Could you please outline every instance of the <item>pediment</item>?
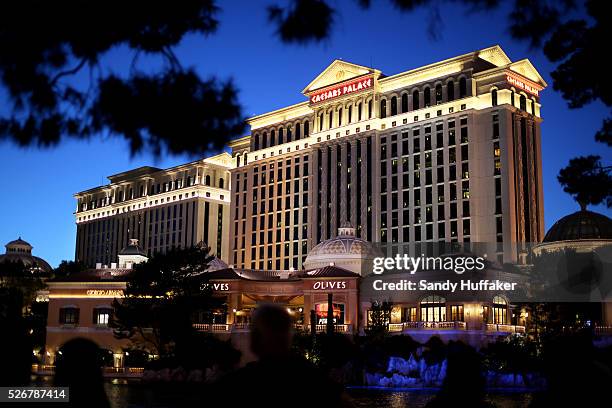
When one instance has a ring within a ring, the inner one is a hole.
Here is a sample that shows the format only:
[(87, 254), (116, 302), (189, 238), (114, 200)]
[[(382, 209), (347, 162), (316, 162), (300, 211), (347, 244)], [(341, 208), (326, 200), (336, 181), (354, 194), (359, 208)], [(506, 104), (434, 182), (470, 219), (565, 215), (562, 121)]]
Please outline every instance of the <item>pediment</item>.
[(312, 81), (302, 92), (303, 94), (307, 94), (315, 90), (319, 89), (341, 82), (345, 81), (368, 74), (380, 74), (380, 71), (367, 67), (340, 60), (334, 60), (331, 64)]
[(524, 59), (510, 64), (508, 67), (511, 71), (515, 72), (532, 81), (544, 87), (548, 86), (546, 82), (528, 59)]

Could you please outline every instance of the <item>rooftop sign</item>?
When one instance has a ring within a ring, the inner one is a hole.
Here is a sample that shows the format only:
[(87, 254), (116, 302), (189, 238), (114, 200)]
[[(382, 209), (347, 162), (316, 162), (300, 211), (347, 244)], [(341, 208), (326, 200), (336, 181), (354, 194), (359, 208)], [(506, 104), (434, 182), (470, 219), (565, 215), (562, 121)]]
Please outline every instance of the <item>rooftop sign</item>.
[(533, 95), (538, 96), (540, 91), (544, 88), (542, 86), (531, 81), (514, 74), (507, 73), (506, 79), (509, 84), (516, 87), (521, 89)]
[(320, 90), (316, 91), (309, 95), (311, 104), (315, 104), (365, 90), (368, 89), (373, 88), (374, 80), (372, 76), (365, 77), (361, 77), (338, 84), (326, 87)]

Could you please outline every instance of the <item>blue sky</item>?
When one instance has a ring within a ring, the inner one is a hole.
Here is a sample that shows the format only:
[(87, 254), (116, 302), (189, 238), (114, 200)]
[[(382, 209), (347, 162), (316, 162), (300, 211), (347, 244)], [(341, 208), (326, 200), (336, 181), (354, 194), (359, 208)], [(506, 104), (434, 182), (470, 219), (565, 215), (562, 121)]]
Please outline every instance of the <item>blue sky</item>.
[[(588, 154), (600, 154), (608, 165), (612, 162), (612, 149), (595, 142), (593, 137), (607, 111), (602, 104), (593, 104), (579, 110), (569, 110), (564, 100), (552, 88), (550, 73), (554, 68), (539, 50), (530, 50), (527, 44), (513, 41), (508, 34), (505, 21), (507, 10), (499, 10), (492, 13), (466, 9), (455, 5), (445, 6), (441, 12), (443, 24), (438, 30), (439, 38), (434, 41), (428, 34), (427, 24), (429, 11), (421, 10), (411, 14), (402, 14), (385, 1), (376, 2), (371, 10), (363, 11), (354, 6), (355, 1), (332, 1), (339, 12), (330, 39), (320, 44), (301, 46), (283, 45), (274, 35), (274, 28), (266, 22), (265, 7), (268, 1), (226, 2), (219, 17), (221, 22), (218, 32), (209, 38), (187, 37), (176, 52), (185, 66), (194, 66), (203, 76), (214, 75), (220, 78), (232, 78), (240, 91), (239, 99), (247, 116), (265, 112), (305, 100), (299, 92), (335, 58), (374, 67), (389, 75), (496, 44), (501, 46), (513, 61), (528, 57), (550, 85), (542, 94), (543, 171), (545, 202), (545, 218), (547, 228), (559, 218), (579, 208), (570, 197), (564, 193), (556, 180), (557, 171), (566, 165), (571, 157)], [(73, 214), (75, 203), (72, 194), (107, 182), (106, 176), (142, 165), (168, 167), (193, 158), (164, 156), (156, 161), (148, 152), (131, 158), (128, 147), (120, 138), (106, 136), (88, 141), (69, 140), (54, 148), (41, 150), (36, 148), (23, 149), (6, 142), (0, 142), (0, 171), (4, 179), (0, 204), (0, 244), (5, 243), (20, 236), (34, 245), (34, 252), (55, 266), (63, 259), (73, 259), (76, 232)], [(106, 58), (108, 69), (122, 72), (131, 61), (131, 56), (125, 49), (117, 49)], [(602, 206), (593, 210), (611, 215), (610, 211)], [(147, 69), (149, 61), (141, 60), (140, 68)]]

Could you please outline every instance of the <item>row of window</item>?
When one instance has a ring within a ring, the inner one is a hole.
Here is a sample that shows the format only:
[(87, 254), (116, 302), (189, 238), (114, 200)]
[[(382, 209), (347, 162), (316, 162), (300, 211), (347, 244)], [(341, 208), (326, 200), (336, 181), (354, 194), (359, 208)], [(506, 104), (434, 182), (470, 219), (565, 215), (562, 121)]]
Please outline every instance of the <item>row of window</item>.
[[(60, 308), (59, 313), (59, 324), (66, 325), (78, 325), (80, 322), (80, 308), (73, 306), (68, 306)], [(99, 326), (108, 326), (112, 315), (112, 308), (108, 307), (99, 307), (93, 309), (92, 316), (92, 324)]]
[[(392, 307), (390, 315), (389, 323), (396, 324), (407, 322), (446, 322), (465, 321), (464, 308), (464, 304), (447, 304), (447, 300), (443, 296), (437, 295), (428, 295), (422, 299), (418, 306), (408, 306), (398, 305)], [(491, 306), (483, 306), (483, 311), (482, 316), (484, 322), (496, 324), (508, 324), (508, 305), (506, 300), (502, 297), (498, 295), (493, 297), (493, 301)]]
[(308, 119), (302, 122), (297, 122), (293, 124), (285, 125), (261, 131), (255, 132), (252, 137), (253, 141), (253, 150), (265, 149), (266, 148), (302, 139), (308, 137), (310, 130), (310, 123)]
[[(185, 179), (177, 179), (163, 183), (149, 184), (145, 193), (145, 185), (139, 184), (137, 193), (132, 187), (115, 191), (114, 198), (110, 195), (87, 201), (80, 200), (79, 205), (79, 210), (84, 211), (104, 207), (112, 204), (143, 197), (172, 191), (186, 187), (194, 186), (195, 177), (189, 176)], [(225, 188), (225, 181), (223, 177), (217, 178), (216, 187), (223, 189)], [(204, 176), (204, 185), (213, 187), (211, 175)]]
[[(380, 103), (380, 117), (385, 118), (388, 116), (394, 116), (400, 113), (404, 113), (415, 110), (432, 106), (432, 89), (427, 86), (422, 90), (423, 98), (421, 102), (421, 92), (417, 89), (412, 92), (412, 109), (409, 109), (409, 93), (403, 93), (399, 100), (400, 104), (398, 107), (398, 96), (389, 97), (389, 106), (387, 106), (387, 99), (382, 99)], [(455, 100), (455, 84), (453, 80), (449, 80), (443, 88), (443, 84), (437, 84), (433, 89), (433, 101), (435, 105)], [(463, 98), (467, 96), (467, 81), (465, 77), (459, 79), (459, 98)], [(446, 98), (444, 98), (443, 91), (446, 90)]]

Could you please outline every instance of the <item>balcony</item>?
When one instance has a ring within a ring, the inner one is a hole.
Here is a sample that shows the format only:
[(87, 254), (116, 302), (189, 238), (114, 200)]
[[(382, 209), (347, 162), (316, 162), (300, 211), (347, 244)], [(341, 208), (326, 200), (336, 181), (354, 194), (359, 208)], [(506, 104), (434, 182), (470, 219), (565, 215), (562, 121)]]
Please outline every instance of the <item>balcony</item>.
[(224, 333), (228, 333), (231, 331), (232, 325), (228, 324), (203, 324), (195, 323), (197, 324), (193, 324), (194, 329), (201, 332), (211, 332)]
[[(345, 324), (338, 324), (334, 325), (334, 332), (341, 333), (350, 333), (351, 331), (351, 325)], [(317, 324), (315, 328), (316, 332), (319, 333), (326, 332), (327, 330), (327, 325), (323, 324)], [(310, 331), (310, 325), (304, 325), (304, 329), (308, 331)]]
[[(141, 367), (103, 367), (103, 376), (109, 378), (137, 378), (141, 377), (145, 369)], [(55, 371), (55, 365), (39, 364), (32, 364), (32, 373), (41, 376), (45, 376), (54, 375)]]
[(486, 330), (487, 332), (510, 333), (525, 333), (525, 326), (512, 325), (504, 324), (487, 324), (486, 326)]
[[(237, 332), (246, 332), (250, 330), (250, 323), (236, 323), (234, 324), (193, 324), (194, 329), (201, 332), (226, 333)], [(334, 331), (340, 333), (352, 333), (352, 326), (348, 324), (338, 324), (334, 326)], [(310, 331), (310, 325), (305, 325), (297, 324), (293, 326), (295, 330), (300, 330)], [(327, 328), (326, 324), (318, 324), (316, 327), (316, 333), (326, 332)]]
[(389, 332), (402, 332), (405, 330), (466, 330), (466, 323), (461, 321), (450, 321), (446, 322), (413, 322), (393, 323), (389, 324)]

